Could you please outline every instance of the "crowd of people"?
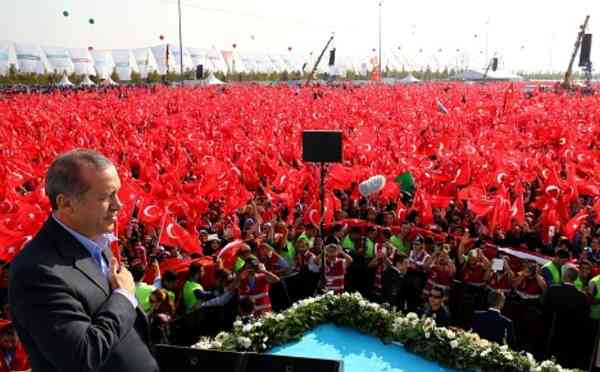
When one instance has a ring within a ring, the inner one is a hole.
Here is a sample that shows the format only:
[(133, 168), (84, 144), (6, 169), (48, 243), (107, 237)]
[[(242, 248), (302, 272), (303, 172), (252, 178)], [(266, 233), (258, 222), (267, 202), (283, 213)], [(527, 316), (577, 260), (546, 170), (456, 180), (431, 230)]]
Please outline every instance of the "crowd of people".
[[(136, 219), (137, 210), (122, 240), (123, 256), (136, 281), (136, 296), (152, 322), (153, 342), (188, 344), (201, 334), (211, 334), (230, 328), (236, 317), (250, 317), (287, 308), (295, 301), (326, 291), (357, 291), (372, 301), (386, 303), (403, 312), (413, 312), (434, 317), (440, 326), (474, 329), (491, 340), (547, 358), (555, 355), (564, 366), (586, 368), (590, 360), (600, 314), (600, 228), (591, 220), (580, 227), (572, 241), (558, 234), (544, 244), (537, 229), (535, 216), (530, 214), (525, 229), (515, 225), (511, 230), (490, 235), (483, 223), (472, 215), (464, 206), (451, 204), (447, 209), (435, 209), (435, 224), (422, 227), (411, 212), (403, 223), (397, 223), (394, 203), (378, 205), (365, 198), (354, 201), (349, 197), (350, 190), (335, 190), (342, 202), (342, 209), (336, 211), (336, 221), (322, 228), (303, 218), (305, 205), (298, 203), (293, 211), (273, 210), (266, 195), (256, 194), (251, 203), (237, 211), (241, 236), (236, 240), (227, 224), (218, 203), (211, 204), (203, 227), (197, 232), (204, 254), (188, 254), (177, 247), (157, 244), (161, 230), (146, 226)], [(530, 258), (524, 259), (504, 253), (498, 247), (511, 247)], [(504, 314), (503, 321), (497, 324), (488, 316), (490, 311)], [(294, 213), (293, 224), (286, 224), (286, 213)], [(572, 288), (574, 293), (564, 294), (563, 287)]]

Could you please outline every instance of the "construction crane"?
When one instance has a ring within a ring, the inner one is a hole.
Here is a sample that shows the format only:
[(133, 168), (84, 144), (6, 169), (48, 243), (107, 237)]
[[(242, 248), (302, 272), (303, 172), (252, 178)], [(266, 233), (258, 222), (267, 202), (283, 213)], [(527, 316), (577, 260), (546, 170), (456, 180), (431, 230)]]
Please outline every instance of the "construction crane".
[(580, 27), (580, 30), (577, 36), (576, 43), (575, 41), (573, 53), (570, 60), (569, 65), (565, 74), (564, 79), (561, 86), (565, 89), (572, 89), (572, 76), (573, 64), (581, 46), (581, 43), (585, 34), (590, 16), (591, 15), (587, 15), (584, 22)]

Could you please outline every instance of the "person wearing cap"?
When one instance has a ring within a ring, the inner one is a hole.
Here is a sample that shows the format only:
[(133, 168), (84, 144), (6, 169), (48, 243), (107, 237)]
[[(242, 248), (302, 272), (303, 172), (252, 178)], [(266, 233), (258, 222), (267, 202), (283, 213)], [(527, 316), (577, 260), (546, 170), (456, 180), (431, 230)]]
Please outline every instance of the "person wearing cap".
[(204, 245), (204, 255), (209, 256), (216, 254), (220, 251), (221, 245), (221, 240), (217, 234), (211, 234), (207, 235), (206, 239), (203, 245)]
[(557, 249), (554, 258), (543, 265), (541, 270), (541, 274), (545, 281), (548, 287), (552, 285), (561, 284), (561, 268), (569, 261), (570, 257), (569, 251), (564, 249), (560, 248), (562, 249)]
[(241, 275), (239, 290), (240, 300), (248, 299), (253, 305), (251, 313), (255, 316), (259, 316), (272, 311), (271, 302), (269, 293), (270, 285), (280, 281), (279, 277), (266, 269), (264, 264), (260, 263), (259, 259), (253, 258), (249, 258)]

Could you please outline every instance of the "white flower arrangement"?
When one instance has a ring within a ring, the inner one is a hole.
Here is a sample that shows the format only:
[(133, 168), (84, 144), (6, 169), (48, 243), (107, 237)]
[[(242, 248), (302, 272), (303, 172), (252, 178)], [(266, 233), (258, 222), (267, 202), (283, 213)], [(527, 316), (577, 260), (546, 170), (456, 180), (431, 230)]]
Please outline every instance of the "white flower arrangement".
[(340, 326), (355, 328), (378, 337), (385, 341), (402, 344), (406, 349), (450, 368), (483, 371), (512, 371), (553, 372), (568, 371), (550, 360), (537, 362), (531, 354), (510, 350), (508, 346), (496, 344), (480, 338), (477, 334), (463, 330), (438, 327), (432, 318), (420, 318), (415, 312), (404, 315), (396, 311), (387, 309), (380, 305), (368, 302), (358, 293), (345, 293), (337, 295), (330, 292), (323, 295), (305, 299), (295, 303), (290, 309), (278, 314), (268, 314), (258, 319), (251, 320), (247, 323), (238, 320), (234, 323), (232, 333), (221, 332), (214, 339), (202, 338), (192, 347), (202, 349), (263, 352), (275, 346), (287, 343), (301, 338), (306, 332), (322, 323), (334, 323)]

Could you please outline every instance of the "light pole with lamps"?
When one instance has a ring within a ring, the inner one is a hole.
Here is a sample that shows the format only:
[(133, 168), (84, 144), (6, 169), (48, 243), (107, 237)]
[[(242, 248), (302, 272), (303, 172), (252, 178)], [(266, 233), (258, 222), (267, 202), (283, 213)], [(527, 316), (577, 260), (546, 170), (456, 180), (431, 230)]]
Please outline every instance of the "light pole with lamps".
[(379, 67), (378, 65), (380, 79), (381, 77), (382, 79), (382, 13), (381, 15), (382, 7), (382, 1), (380, 0), (379, 3), (379, 54), (378, 61)]

